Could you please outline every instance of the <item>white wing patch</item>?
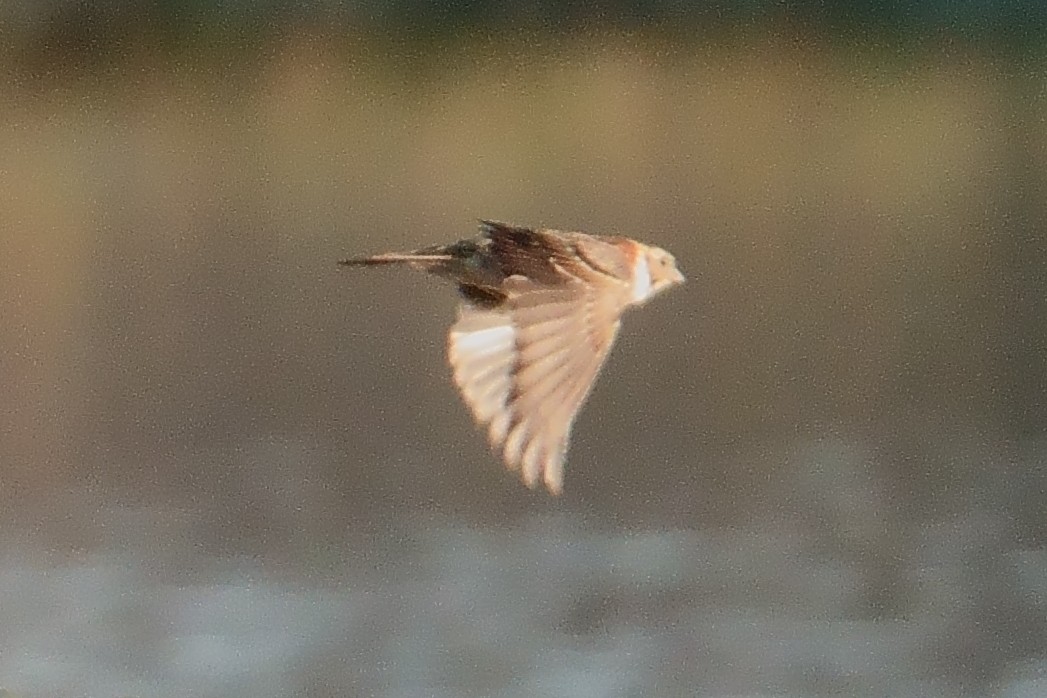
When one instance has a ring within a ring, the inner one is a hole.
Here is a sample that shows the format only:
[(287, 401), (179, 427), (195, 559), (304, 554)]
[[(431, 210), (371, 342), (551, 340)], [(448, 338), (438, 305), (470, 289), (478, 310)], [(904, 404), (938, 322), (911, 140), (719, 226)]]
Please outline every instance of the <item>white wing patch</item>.
[(490, 438), (497, 442), (504, 439), (507, 426), (504, 412), (512, 386), (512, 375), (515, 359), (515, 331), (509, 318), (498, 314), (471, 312), (463, 308), (462, 315), (449, 334), (449, 357), (456, 382), (478, 422), (490, 426)]
[(454, 333), (453, 340), (457, 349), (461, 354), (475, 357), (488, 356), (513, 347), (513, 327), (509, 324), (471, 331), (459, 331)]

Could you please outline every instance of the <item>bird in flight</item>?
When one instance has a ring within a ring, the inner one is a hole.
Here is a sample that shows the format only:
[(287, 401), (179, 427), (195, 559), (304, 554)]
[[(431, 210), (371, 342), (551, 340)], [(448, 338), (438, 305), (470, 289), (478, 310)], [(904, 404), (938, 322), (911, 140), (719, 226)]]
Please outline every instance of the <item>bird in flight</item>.
[(410, 252), (351, 258), (338, 263), (349, 267), (403, 265), (454, 281), (463, 299), (449, 334), (448, 352), (454, 380), (476, 421), (487, 430), (489, 440), (511, 470), (519, 470), (525, 483), (533, 488), (540, 478), (551, 493), (560, 494), (563, 483), (563, 466), (574, 419), (587, 397), (617, 335), (624, 311), (683, 281), (673, 256), (664, 250), (627, 238), (543, 229), (534, 230), (493, 221), (482, 221), (480, 236), (448, 245), (429, 247)]

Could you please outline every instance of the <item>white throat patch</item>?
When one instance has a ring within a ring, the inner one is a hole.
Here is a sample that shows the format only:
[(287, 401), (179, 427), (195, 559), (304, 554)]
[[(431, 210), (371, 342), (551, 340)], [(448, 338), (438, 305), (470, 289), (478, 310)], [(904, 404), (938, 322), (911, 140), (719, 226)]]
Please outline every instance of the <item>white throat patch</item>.
[(647, 299), (650, 295), (652, 290), (652, 280), (647, 255), (646, 253), (641, 253), (638, 257), (633, 270), (633, 283), (631, 301), (633, 303), (640, 303)]

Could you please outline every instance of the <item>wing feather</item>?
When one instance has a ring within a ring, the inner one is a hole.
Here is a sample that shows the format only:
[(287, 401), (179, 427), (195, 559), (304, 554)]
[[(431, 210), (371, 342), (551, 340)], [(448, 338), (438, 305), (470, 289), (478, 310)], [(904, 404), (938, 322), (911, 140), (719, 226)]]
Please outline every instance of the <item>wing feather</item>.
[(464, 304), (449, 337), (449, 355), (456, 383), (477, 421), (488, 429), (488, 437), (511, 469), (520, 470), (524, 481), (532, 487), (541, 479), (554, 494), (562, 490), (563, 463), (573, 422), (586, 399), (616, 337), (621, 313), (626, 303), (624, 291), (616, 286), (596, 286), (576, 279), (551, 287), (515, 275), (505, 283), (506, 301), (493, 308)]

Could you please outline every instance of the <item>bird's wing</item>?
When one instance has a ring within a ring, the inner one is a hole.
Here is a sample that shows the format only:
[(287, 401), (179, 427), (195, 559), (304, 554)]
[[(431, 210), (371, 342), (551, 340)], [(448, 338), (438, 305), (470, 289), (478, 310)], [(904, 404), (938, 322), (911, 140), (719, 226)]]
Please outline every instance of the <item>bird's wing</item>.
[(489, 240), (489, 257), (497, 262), (504, 277), (521, 276), (543, 285), (552, 286), (562, 285), (572, 280), (565, 275), (562, 264), (570, 259), (572, 252), (566, 240), (559, 236), (548, 232), (519, 227), (493, 221), (483, 221), (481, 227), (483, 236)]
[(520, 275), (545, 284), (554, 285), (565, 282), (565, 276), (589, 276), (593, 274), (608, 276), (617, 281), (629, 279), (632, 273), (634, 259), (621, 244), (623, 238), (592, 235), (575, 232), (563, 232), (543, 229), (536, 230), (490, 221), (482, 221), (482, 235), (490, 241), (490, 255), (499, 261), (504, 276)]
[(563, 464), (572, 424), (606, 358), (617, 335), (626, 292), (617, 284), (607, 287), (575, 280), (552, 288), (515, 275), (505, 281), (506, 300), (498, 307), (486, 308), (463, 304), (449, 337), (449, 356), (457, 385), (477, 421), (487, 427), (490, 443), (501, 451), (509, 468), (521, 470), (524, 481), (533, 487), (541, 476), (549, 490), (557, 494), (562, 490)]

